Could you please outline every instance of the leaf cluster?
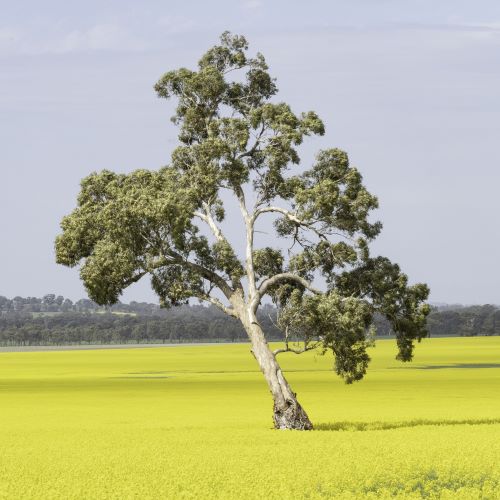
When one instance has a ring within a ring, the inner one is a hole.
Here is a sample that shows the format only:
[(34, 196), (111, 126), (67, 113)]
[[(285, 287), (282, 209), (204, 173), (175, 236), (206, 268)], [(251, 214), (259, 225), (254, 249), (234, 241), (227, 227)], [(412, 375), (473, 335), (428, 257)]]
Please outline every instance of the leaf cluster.
[(166, 305), (181, 303), (190, 297), (204, 295), (206, 282), (212, 283), (215, 279), (214, 271), (221, 270), (231, 276), (241, 275), (242, 267), (231, 249), (220, 243), (211, 246), (192, 221), (193, 213), (200, 205), (196, 191), (189, 178), (172, 167), (165, 167), (156, 172), (139, 170), (126, 175), (104, 171), (92, 174), (82, 181), (77, 208), (61, 222), (62, 233), (57, 237), (55, 245), (57, 262), (71, 267), (81, 263), (80, 275), (91, 298), (100, 304), (111, 304), (116, 302), (123, 289), (147, 274), (151, 274), (153, 287)]
[(315, 342), (320, 346), (324, 354), (328, 349), (334, 353), (334, 369), (348, 384), (361, 379), (365, 374), (370, 358), (365, 349), (371, 344), (369, 330), (372, 319), (372, 313), (369, 305), (366, 301), (352, 297), (345, 297), (334, 290), (322, 295), (307, 295), (296, 289), (279, 313), (279, 325), (290, 332), (290, 334), (302, 339), (307, 343)]

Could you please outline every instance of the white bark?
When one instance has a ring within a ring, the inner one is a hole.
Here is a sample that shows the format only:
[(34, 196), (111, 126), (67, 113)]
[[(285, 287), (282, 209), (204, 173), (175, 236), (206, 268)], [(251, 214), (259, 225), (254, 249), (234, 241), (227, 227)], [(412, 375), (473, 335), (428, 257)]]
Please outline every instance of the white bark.
[(208, 204), (204, 202), (204, 213), (199, 212), (195, 212), (194, 215), (204, 221), (208, 225), (215, 237), (219, 241), (227, 241), (227, 240), (219, 227), (218, 227), (210, 213), (210, 208)]
[[(259, 209), (250, 215), (247, 208), (244, 193), (240, 186), (233, 189), (237, 197), (245, 226), (246, 238), (246, 268), (248, 284), (248, 290), (246, 299), (242, 287), (233, 288), (214, 272), (205, 270), (205, 274), (221, 289), (231, 304), (230, 309), (215, 299), (210, 301), (231, 315), (238, 318), (246, 330), (252, 346), (252, 351), (266, 380), (274, 402), (274, 410), (273, 419), (275, 427), (279, 429), (312, 429), (312, 425), (306, 413), (298, 402), (294, 393), (285, 378), (274, 354), (269, 347), (263, 331), (257, 320), (256, 311), (262, 297), (268, 288), (281, 280), (293, 279), (315, 293), (322, 293), (310, 285), (306, 280), (292, 273), (283, 273), (266, 279), (257, 290), (253, 258), (254, 225)], [(225, 237), (215, 223), (210, 213), (209, 206), (204, 206), (205, 212), (197, 212), (193, 214), (207, 223), (217, 240), (226, 241)]]
[(253, 217), (250, 216), (246, 206), (245, 196), (242, 189), (240, 188), (236, 190), (236, 194), (244, 221), (246, 230), (246, 247), (245, 251), (246, 255), (246, 267), (248, 283), (248, 295), (250, 300), (252, 300), (256, 292), (256, 283), (253, 259), (253, 248), (254, 230)]
[(274, 354), (270, 349), (261, 327), (252, 308), (244, 300), (242, 296), (236, 294), (230, 299), (234, 309), (237, 313), (250, 339), (253, 353), (266, 380), (274, 402), (273, 408), (274, 410), (273, 419), (275, 427), (279, 429), (292, 429), (305, 430), (312, 429), (312, 425), (306, 413), (298, 402), (295, 394), (292, 390), (284, 376)]

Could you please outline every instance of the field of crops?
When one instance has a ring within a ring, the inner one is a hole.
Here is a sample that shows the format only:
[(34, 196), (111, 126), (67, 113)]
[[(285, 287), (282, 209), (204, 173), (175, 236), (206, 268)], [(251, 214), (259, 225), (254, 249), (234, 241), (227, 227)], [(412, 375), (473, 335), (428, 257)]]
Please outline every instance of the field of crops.
[(371, 351), (373, 359), (367, 379), (348, 387), (330, 371), (332, 360), (328, 355), (280, 355), (287, 375), (317, 429), (309, 433), (271, 430), (271, 403), (265, 383), (246, 344), (164, 348), (54, 352), (0, 353), (0, 499), (138, 498), (219, 499), (426, 498), (500, 499), (500, 338), (496, 338), (428, 339), (418, 346), (414, 363), (404, 365), (394, 360), (395, 348), (393, 341), (379, 341)]

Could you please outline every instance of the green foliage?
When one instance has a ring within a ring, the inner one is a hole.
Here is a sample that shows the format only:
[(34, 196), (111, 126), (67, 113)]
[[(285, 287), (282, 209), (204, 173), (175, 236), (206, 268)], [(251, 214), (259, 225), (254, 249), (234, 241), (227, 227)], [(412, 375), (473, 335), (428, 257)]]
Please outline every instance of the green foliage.
[(335, 370), (347, 383), (351, 383), (362, 378), (366, 372), (370, 358), (366, 351), (371, 344), (371, 339), (366, 333), (372, 321), (372, 313), (369, 305), (366, 301), (351, 297), (344, 297), (333, 291), (323, 295), (304, 295), (300, 290), (295, 290), (290, 296), (282, 310), (279, 317), (279, 325), (296, 338), (303, 338), (307, 341), (319, 339), (323, 352), (331, 350), (335, 357)]
[[(169, 260), (174, 263), (181, 262), (192, 252), (201, 251), (207, 246), (206, 239), (198, 235), (198, 229), (191, 223), (192, 213), (197, 205), (191, 187), (174, 168), (164, 168), (156, 172), (138, 170), (128, 175), (116, 174), (106, 171), (92, 174), (82, 181), (77, 208), (62, 220), (61, 226), (64, 232), (56, 238), (56, 258), (58, 263), (74, 266), (83, 261), (80, 271), (80, 275), (91, 298), (101, 305), (115, 303), (124, 288), (147, 273), (155, 271), (160, 263), (165, 263)], [(178, 287), (183, 282), (179, 277)], [(174, 301), (178, 292), (173, 292)]]
[(140, 265), (137, 261), (135, 256), (129, 247), (125, 247), (116, 242), (106, 238), (98, 241), (95, 245), (92, 253), (86, 260), (80, 271), (80, 277), (84, 282), (90, 297), (98, 303), (102, 304), (115, 303), (118, 299), (124, 284), (134, 276), (135, 269)]
[(232, 247), (226, 240), (216, 242), (212, 246), (212, 251), (216, 269), (223, 270), (227, 276), (228, 276), (234, 281), (238, 281), (243, 276), (244, 272), (243, 266), (238, 259)]
[(358, 232), (369, 238), (375, 237), (380, 231), (381, 227), (380, 223), (369, 224), (368, 218), (370, 211), (378, 207), (377, 198), (369, 193), (362, 183), (362, 177), (358, 170), (350, 166), (347, 153), (337, 149), (332, 149), (320, 152), (312, 169), (305, 172), (302, 177), (302, 189), (298, 189), (295, 194), (299, 218), (308, 221), (319, 220), (331, 230), (341, 231), (351, 236)]
[(253, 251), (253, 261), (255, 272), (257, 277), (268, 277), (283, 272), (284, 259), (281, 250), (268, 247), (258, 249)]
[(360, 265), (337, 276), (335, 283), (336, 288), (346, 295), (369, 299), (373, 310), (383, 315), (390, 321), (391, 327), (397, 338), (398, 352), (397, 359), (404, 361), (411, 361), (413, 354), (413, 339), (420, 340), (427, 335), (426, 324), (426, 318), (430, 311), (429, 306), (424, 302), (429, 293), (428, 287), (423, 284), (408, 286), (408, 277), (401, 272), (399, 266), (390, 262), (387, 258), (382, 257), (372, 258), (368, 257), (362, 261)]
[(356, 249), (352, 246), (343, 241), (333, 243), (326, 240), (320, 240), (317, 244), (306, 247), (303, 251), (295, 255), (290, 260), (290, 269), (297, 273), (312, 279), (312, 272), (318, 268), (327, 279), (334, 276), (337, 270), (356, 263), (357, 259)]

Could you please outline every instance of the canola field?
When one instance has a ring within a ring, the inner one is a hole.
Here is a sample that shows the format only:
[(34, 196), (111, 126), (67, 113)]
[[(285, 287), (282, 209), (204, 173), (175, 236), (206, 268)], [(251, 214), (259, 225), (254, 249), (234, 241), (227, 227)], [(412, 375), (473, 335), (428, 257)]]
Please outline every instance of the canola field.
[(370, 352), (373, 359), (368, 375), (361, 382), (347, 387), (331, 370), (332, 358), (313, 353), (279, 355), (283, 368), (317, 429), (309, 432), (271, 430), (271, 402), (266, 385), (246, 344), (113, 350), (0, 353), (0, 499), (356, 499), (389, 498), (500, 499), (500, 338), (470, 338), (427, 339), (417, 346), (414, 363), (404, 364), (395, 361), (395, 341), (381, 340)]

